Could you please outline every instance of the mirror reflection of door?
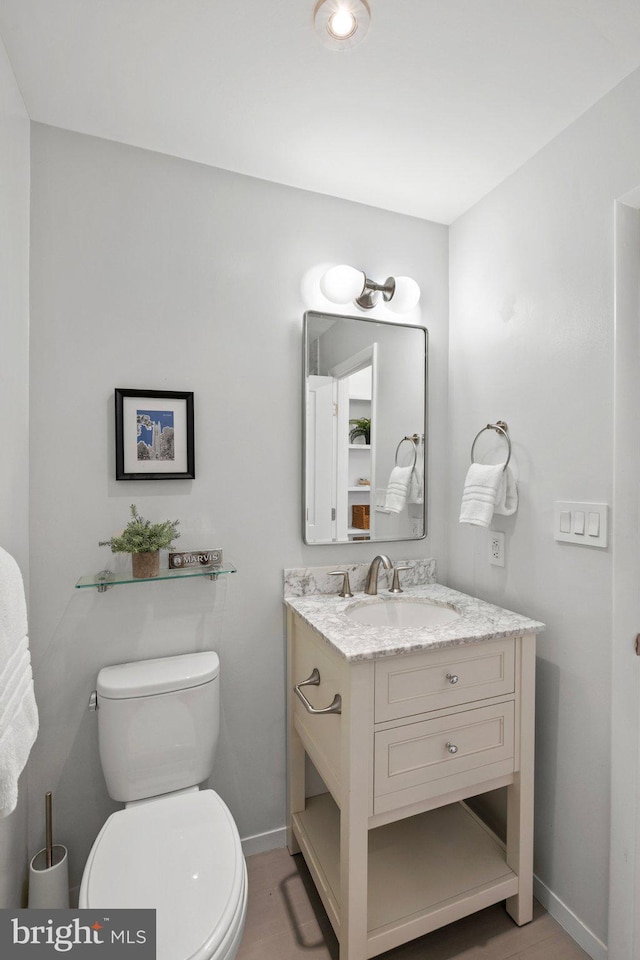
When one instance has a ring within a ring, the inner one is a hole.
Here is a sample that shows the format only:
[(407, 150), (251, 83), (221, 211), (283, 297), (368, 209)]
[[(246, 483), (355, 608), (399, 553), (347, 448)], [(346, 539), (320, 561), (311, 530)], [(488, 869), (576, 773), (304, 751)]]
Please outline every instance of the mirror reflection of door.
[[(359, 540), (391, 540), (414, 539), (426, 536), (425, 460), (427, 331), (424, 327), (310, 312), (304, 316), (304, 478), (303, 531), (305, 543), (347, 543)], [(389, 510), (387, 494), (393, 469), (415, 461), (416, 466), (405, 502)]]
[(375, 537), (375, 511), (371, 512), (371, 490), (375, 488), (375, 429), (376, 365), (377, 343), (372, 345), (336, 364), (330, 371), (337, 383), (337, 402), (336, 541), (341, 542), (352, 540), (368, 540)]
[(336, 497), (336, 380), (329, 376), (310, 376), (307, 381), (306, 427), (307, 449), (305, 484), (306, 492), (306, 537), (308, 542), (331, 541), (336, 539), (335, 501)]

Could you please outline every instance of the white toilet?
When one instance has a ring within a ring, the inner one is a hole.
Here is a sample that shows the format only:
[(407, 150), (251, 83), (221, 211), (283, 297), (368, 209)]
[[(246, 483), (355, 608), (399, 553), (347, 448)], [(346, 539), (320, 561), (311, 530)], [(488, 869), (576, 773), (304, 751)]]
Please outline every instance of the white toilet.
[(107, 819), (94, 843), (84, 869), (79, 898), (80, 908), (156, 908), (157, 960), (233, 960), (240, 942), (246, 914), (247, 892), (246, 869), (237, 828), (223, 800), (211, 789), (199, 790), (197, 785), (210, 776), (219, 732), (219, 658), (213, 651), (103, 667), (97, 678), (97, 696), (100, 757), (110, 797), (126, 805)]

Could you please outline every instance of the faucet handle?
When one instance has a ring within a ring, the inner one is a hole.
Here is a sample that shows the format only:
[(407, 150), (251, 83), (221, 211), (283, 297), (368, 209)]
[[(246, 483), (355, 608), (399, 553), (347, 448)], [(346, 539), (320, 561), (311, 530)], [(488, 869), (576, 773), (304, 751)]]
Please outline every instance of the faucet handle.
[(342, 576), (343, 578), (342, 589), (338, 595), (343, 598), (349, 598), (354, 596), (351, 591), (348, 571), (343, 571), (337, 570), (337, 571), (328, 572), (330, 576)]
[(396, 594), (404, 592), (400, 586), (399, 579), (399, 572), (411, 569), (411, 565), (404, 565), (400, 566), (395, 566), (393, 569), (393, 574), (392, 585), (389, 590), (390, 593)]

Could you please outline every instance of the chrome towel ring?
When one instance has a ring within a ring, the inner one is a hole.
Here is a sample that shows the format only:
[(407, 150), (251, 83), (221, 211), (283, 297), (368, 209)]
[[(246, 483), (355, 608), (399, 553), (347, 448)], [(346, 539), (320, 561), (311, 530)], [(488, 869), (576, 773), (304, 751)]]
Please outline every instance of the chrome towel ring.
[(395, 456), (395, 465), (398, 466), (398, 455), (401, 445), (405, 442), (409, 442), (412, 444), (413, 452), (413, 461), (410, 467), (414, 468), (417, 461), (417, 449), (418, 443), (424, 438), (420, 435), (414, 434), (411, 436), (406, 436), (401, 439), (396, 449)]
[(475, 463), (474, 456), (474, 451), (476, 443), (481, 434), (487, 430), (494, 430), (504, 437), (508, 446), (508, 456), (503, 469), (506, 469), (511, 457), (511, 443), (508, 431), (508, 426), (506, 422), (500, 420), (493, 424), (488, 424), (479, 431), (473, 441), (471, 449), (471, 463)]

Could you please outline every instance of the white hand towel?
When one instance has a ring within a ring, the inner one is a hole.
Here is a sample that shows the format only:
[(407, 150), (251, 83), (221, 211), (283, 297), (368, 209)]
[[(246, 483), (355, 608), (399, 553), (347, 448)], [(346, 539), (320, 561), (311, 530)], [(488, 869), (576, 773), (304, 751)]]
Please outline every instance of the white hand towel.
[(518, 501), (517, 485), (511, 469), (508, 465), (503, 472), (501, 481), (499, 487), (494, 510), (495, 514), (507, 516), (513, 515), (517, 511)]
[(38, 731), (38, 713), (34, 693), (30, 656), (28, 648), (26, 606), (22, 577), (17, 562), (0, 547), (0, 817), (9, 815), (16, 807), (18, 795), (18, 779), (27, 761)]
[(415, 466), (413, 468), (410, 479), (408, 495), (408, 502), (416, 504), (424, 504), (424, 459), (420, 452), (418, 452)]
[(491, 465), (472, 463), (466, 476), (462, 500), (459, 522), (486, 527), (489, 527), (493, 514), (505, 464)]
[(400, 513), (406, 503), (410, 479), (413, 468), (412, 466), (404, 467), (396, 467), (392, 469), (389, 480), (386, 493), (384, 508), (392, 513)]

